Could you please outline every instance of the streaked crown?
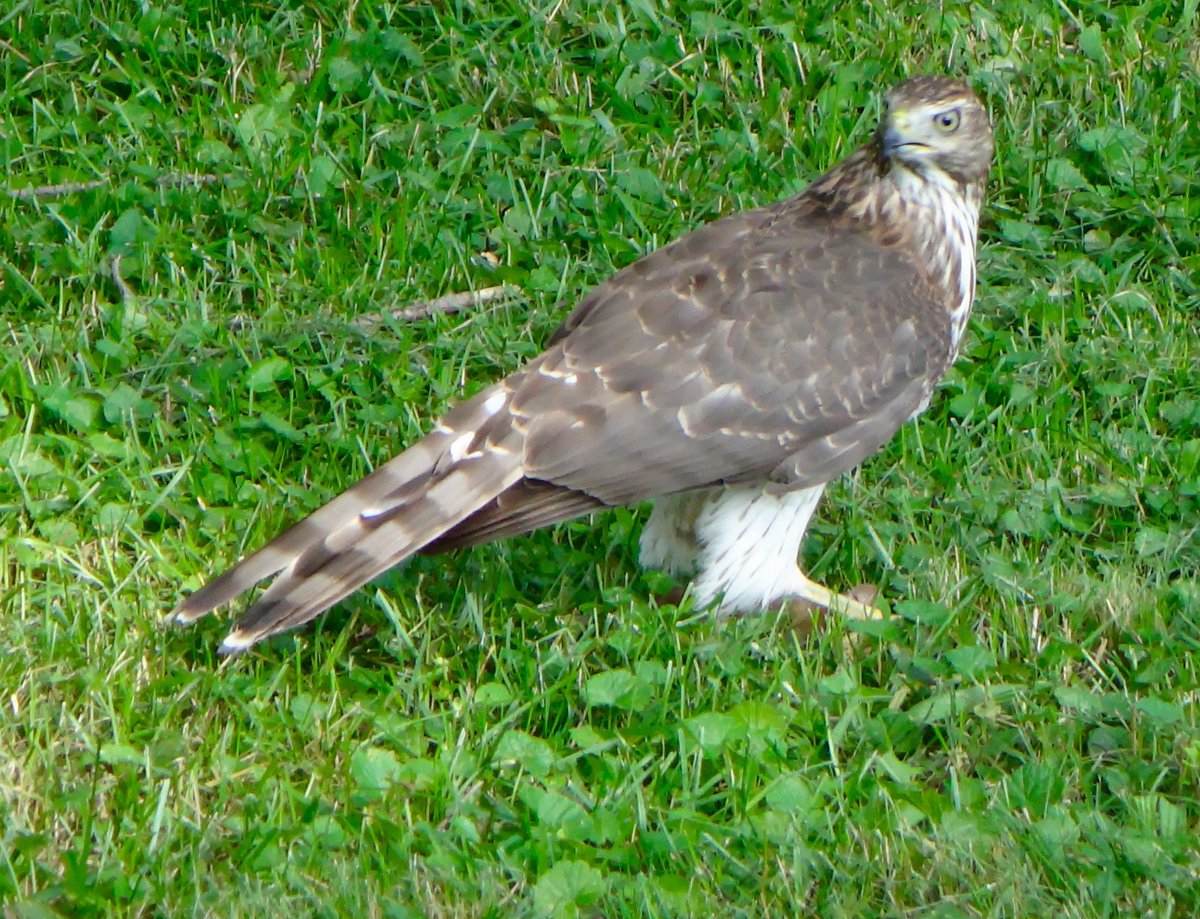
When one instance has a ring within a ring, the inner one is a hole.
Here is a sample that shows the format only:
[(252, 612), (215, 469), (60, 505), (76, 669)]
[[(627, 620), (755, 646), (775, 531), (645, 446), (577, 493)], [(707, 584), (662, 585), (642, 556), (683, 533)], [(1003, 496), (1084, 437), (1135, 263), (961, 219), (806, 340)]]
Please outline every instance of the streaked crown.
[(945, 76), (922, 76), (907, 80), (890, 90), (885, 97), (885, 113), (877, 131), (876, 139), (883, 157), (927, 178), (936, 178), (938, 172), (965, 186), (981, 186), (986, 178), (993, 154), (993, 135), (987, 113), (982, 103), (965, 83)]

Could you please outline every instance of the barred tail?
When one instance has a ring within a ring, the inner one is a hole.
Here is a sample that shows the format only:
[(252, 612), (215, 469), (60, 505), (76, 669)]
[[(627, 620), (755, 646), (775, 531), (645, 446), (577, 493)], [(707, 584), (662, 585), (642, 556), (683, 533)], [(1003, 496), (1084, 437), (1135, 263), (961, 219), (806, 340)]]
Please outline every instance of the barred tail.
[(272, 575), (276, 580), (250, 608), (220, 646), (223, 653), (236, 653), (267, 637), (308, 623), (341, 599), (460, 524), (523, 478), (522, 437), (507, 410), (510, 393), (504, 383), (488, 389), (451, 411), (433, 432), (241, 562), (183, 600), (170, 615), (176, 623), (192, 623)]

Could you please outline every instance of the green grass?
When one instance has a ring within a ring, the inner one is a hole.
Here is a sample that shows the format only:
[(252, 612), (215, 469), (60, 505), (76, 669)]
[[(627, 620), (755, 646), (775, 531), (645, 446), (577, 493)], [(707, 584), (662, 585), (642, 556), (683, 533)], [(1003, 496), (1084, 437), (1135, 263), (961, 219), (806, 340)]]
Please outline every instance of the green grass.
[[(1195, 711), (1200, 645), (1200, 140), (1196, 2), (931, 4), (633, 3), (228, 4), (211, 18), (205, 4), (15, 3), (0, 18), (0, 138), (8, 188), (100, 181), (91, 189), (32, 200), (0, 196), (0, 555), (0, 900), (9, 915), (639, 915), (1186, 916), (1200, 911), (1200, 732)], [(877, 582), (898, 615), (856, 638), (829, 620), (804, 639), (775, 617), (722, 625), (648, 600), (664, 583), (635, 567), (640, 511), (621, 511), (467, 553), (417, 560), (306, 630), (227, 663), (214, 656), (225, 620), (178, 632), (160, 622), (178, 598), (418, 436), (448, 404), (529, 358), (580, 293), (628, 261), (713, 216), (787, 196), (860, 142), (877, 118), (880, 90), (913, 72), (968, 75), (993, 111), (999, 148), (982, 230), (981, 290), (964, 353), (928, 414), (829, 494), (804, 551), (807, 567), (835, 588)], [(361, 332), (353, 320), (420, 299), (503, 283), (523, 291), (519, 303)], [(206, 185), (159, 181), (182, 173), (215, 175)]]

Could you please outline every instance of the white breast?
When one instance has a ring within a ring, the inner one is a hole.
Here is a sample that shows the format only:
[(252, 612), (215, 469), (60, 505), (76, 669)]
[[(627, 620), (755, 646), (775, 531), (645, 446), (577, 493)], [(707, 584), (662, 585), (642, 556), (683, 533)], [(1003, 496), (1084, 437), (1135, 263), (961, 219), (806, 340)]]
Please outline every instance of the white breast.
[(903, 168), (896, 168), (889, 175), (901, 201), (905, 220), (917, 228), (914, 242), (918, 251), (925, 253), (933, 264), (941, 266), (945, 273), (939, 280), (944, 289), (955, 292), (954, 301), (948, 304), (951, 327), (951, 359), (956, 354), (965, 328), (974, 296), (976, 277), (975, 263), (980, 197), (975, 190), (965, 190), (941, 171), (934, 170), (919, 176)]

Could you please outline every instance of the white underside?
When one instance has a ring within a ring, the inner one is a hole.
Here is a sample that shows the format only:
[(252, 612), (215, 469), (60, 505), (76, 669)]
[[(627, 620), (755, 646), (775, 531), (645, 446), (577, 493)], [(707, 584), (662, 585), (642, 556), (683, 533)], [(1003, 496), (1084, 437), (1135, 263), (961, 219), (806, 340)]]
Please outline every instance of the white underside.
[(640, 560), (643, 566), (664, 569), (675, 575), (697, 574), (691, 592), (699, 609), (718, 601), (717, 612), (722, 616), (761, 612), (777, 601), (799, 597), (821, 602), (829, 593), (807, 579), (798, 568), (799, 549), (807, 526), (824, 490), (824, 485), (777, 495), (764, 493), (761, 486), (727, 486), (658, 499), (642, 534)]

